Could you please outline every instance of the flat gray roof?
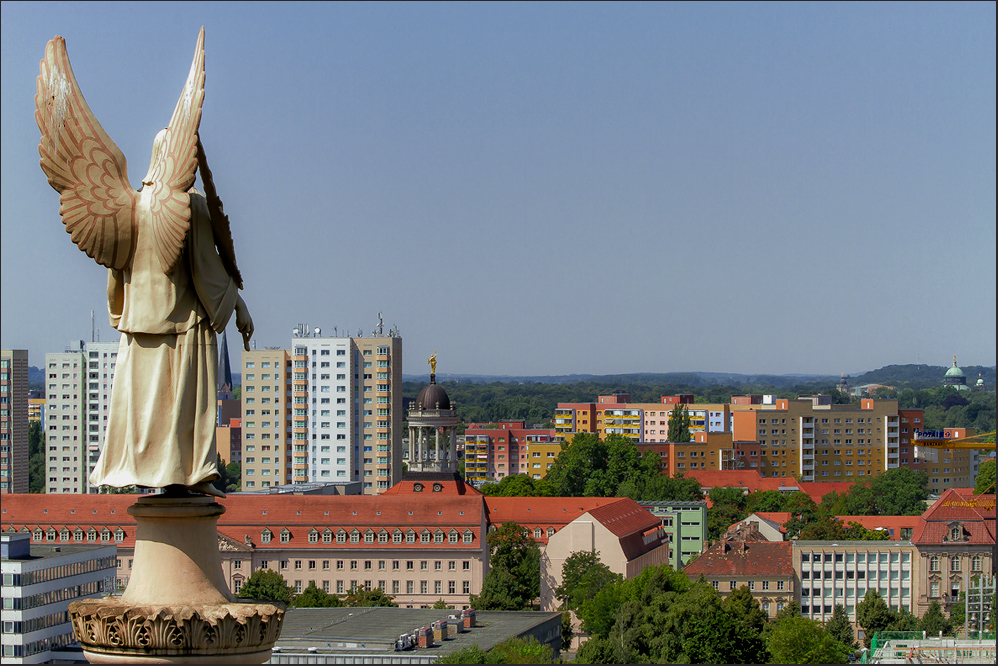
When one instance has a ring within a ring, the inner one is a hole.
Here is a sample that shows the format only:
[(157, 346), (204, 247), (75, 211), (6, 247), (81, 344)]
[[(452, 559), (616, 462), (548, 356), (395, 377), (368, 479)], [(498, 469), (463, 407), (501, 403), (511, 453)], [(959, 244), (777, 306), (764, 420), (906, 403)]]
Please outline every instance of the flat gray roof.
[(3, 561), (8, 562), (32, 562), (45, 559), (51, 559), (79, 553), (107, 548), (115, 548), (115, 544), (111, 543), (74, 545), (69, 544), (65, 545), (43, 545), (31, 544), (29, 557), (4, 558)]
[(409, 634), (422, 627), (430, 627), (434, 621), (448, 619), (448, 639), (442, 643), (437, 641), (433, 647), (417, 649), (420, 654), (439, 656), (476, 644), (483, 650), (490, 649), (507, 638), (523, 635), (532, 629), (553, 619), (560, 628), (561, 613), (529, 611), (504, 612), (496, 611), (477, 611), (477, 625), (463, 633), (455, 632), (455, 621), (449, 619), (451, 613), (460, 617), (461, 610), (414, 609), (375, 607), (354, 607), (350, 608), (288, 608), (280, 636), (276, 644), (284, 652), (306, 651), (311, 648), (320, 653), (371, 651), (380, 652), (394, 652), (394, 642), (401, 634)]

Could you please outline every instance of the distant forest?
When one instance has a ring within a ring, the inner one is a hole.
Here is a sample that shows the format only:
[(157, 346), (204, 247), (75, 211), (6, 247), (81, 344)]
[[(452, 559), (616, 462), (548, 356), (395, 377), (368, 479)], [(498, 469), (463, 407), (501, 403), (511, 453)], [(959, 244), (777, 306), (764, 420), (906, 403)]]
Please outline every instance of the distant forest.
[[(602, 376), (556, 383), (533, 381), (496, 381), (485, 383), (464, 380), (440, 382), (456, 406), (461, 422), (493, 422), (503, 420), (525, 420), (529, 425), (552, 426), (554, 411), (558, 403), (595, 402), (597, 395), (607, 395), (619, 390), (630, 394), (632, 402), (659, 402), (661, 395), (694, 394), (696, 403), (728, 403), (732, 395), (755, 394), (772, 394), (782, 398), (793, 398), (821, 393), (832, 396), (835, 403), (858, 403), (859, 399), (840, 392), (836, 389), (837, 378), (778, 377), (779, 382), (769, 381), (770, 377), (752, 376), (755, 381), (722, 383), (715, 377), (705, 378), (695, 373), (669, 373)], [(875, 391), (874, 397), (899, 400), (900, 407), (920, 407), (926, 410), (926, 427), (974, 427), (979, 433), (995, 430), (995, 369), (972, 367), (964, 369), (972, 386), (979, 371), (985, 380), (987, 389), (960, 392), (940, 386), (946, 368), (941, 366), (903, 365), (882, 368), (847, 380), (850, 386), (878, 383), (896, 387)], [(403, 400), (414, 400), (426, 380), (403, 382)]]

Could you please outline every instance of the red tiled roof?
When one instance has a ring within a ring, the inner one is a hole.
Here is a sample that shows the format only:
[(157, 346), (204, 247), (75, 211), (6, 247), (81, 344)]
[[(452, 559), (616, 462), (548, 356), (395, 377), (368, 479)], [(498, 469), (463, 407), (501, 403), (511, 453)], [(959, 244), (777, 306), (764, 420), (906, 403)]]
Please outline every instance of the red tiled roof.
[(850, 481), (834, 482), (822, 482), (803, 482), (789, 485), (797, 485), (801, 491), (809, 495), (815, 502), (820, 504), (822, 497), (831, 492), (836, 492), (841, 495), (849, 491), (854, 484)]
[(792, 513), (788, 512), (755, 512), (755, 515), (777, 525), (781, 532), (785, 532), (784, 525), (792, 517)]
[(972, 489), (949, 489), (920, 517), (924, 520), (916, 530), (912, 540), (919, 545), (950, 543), (948, 539), (951, 524), (957, 522), (962, 524), (966, 539), (965, 543), (977, 545), (994, 545), (996, 536), (995, 503), (995, 495), (972, 495)]
[[(447, 534), (454, 528), (461, 534), (469, 528), (475, 537), (472, 543), (442, 544), (452, 548), (481, 548), (483, 505), (482, 494), (467, 496), (435, 495), (430, 502), (413, 502), (411, 496), (264, 495), (233, 495), (218, 501), (227, 509), (218, 522), (218, 532), (243, 544), (247, 535), (257, 548), (356, 548), (361, 544), (322, 543), (321, 534), (325, 529), (365, 532), (369, 529), (377, 533), (383, 529), (391, 533), (397, 528), (405, 532), (411, 528), (420, 534), (425, 528), (434, 534), (438, 529)], [(91, 525), (99, 531), (106, 525), (113, 532), (119, 526), (125, 531), (125, 539), (116, 545), (134, 548), (135, 522), (126, 509), (141, 496), (128, 495), (69, 495), (7, 495), (4, 499), (0, 522), (5, 530), (10, 526), (59, 530), (64, 526), (74, 529), (78, 526), (86, 531)], [(376, 539), (374, 544), (362, 544), (366, 548), (399, 548), (397, 543), (378, 544)], [(269, 544), (261, 543), (261, 533), (268, 528), (274, 536)], [(317, 543), (309, 543), (309, 533), (314, 529), (320, 533)], [(281, 543), (280, 534), (286, 528), (290, 533), (289, 540)], [(437, 547), (441, 544), (420, 544), (405, 544), (409, 547)], [(85, 502), (86, 509), (77, 508)]]
[(683, 572), (693, 579), (702, 574), (706, 577), (728, 576), (733, 577), (776, 576), (793, 577), (792, 554), (792, 543), (785, 541), (774, 542), (756, 541), (742, 543), (723, 540), (683, 568)]
[(903, 529), (911, 529), (910, 539), (923, 521), (921, 516), (836, 516), (837, 520), (846, 526), (851, 522), (857, 523), (869, 530), (886, 529), (891, 539), (897, 541), (902, 540), (901, 533)]
[(798, 485), (795, 479), (775, 478), (764, 478), (755, 470), (689, 470), (684, 476), (696, 478), (703, 488), (726, 487), (743, 487), (751, 492), (759, 490), (778, 490), (782, 487)]
[(622, 498), (600, 498), (584, 497), (574, 498), (530, 497), (484, 497), (488, 523), (497, 526), (510, 520), (531, 530), (538, 527), (542, 529), (542, 538), (534, 538), (541, 544), (547, 544), (547, 528), (552, 527), (557, 531), (583, 514), (599, 507), (622, 501)]
[(975, 520), (989, 520), (994, 521), (996, 517), (995, 501), (996, 495), (973, 495), (972, 489), (949, 489), (930, 507), (921, 516), (928, 521)]
[(622, 498), (616, 502), (600, 506), (588, 511), (589, 515), (606, 527), (612, 533), (619, 538), (626, 537), (636, 533), (641, 533), (649, 529), (654, 529), (661, 525), (662, 519), (657, 517), (633, 500), (628, 498)]

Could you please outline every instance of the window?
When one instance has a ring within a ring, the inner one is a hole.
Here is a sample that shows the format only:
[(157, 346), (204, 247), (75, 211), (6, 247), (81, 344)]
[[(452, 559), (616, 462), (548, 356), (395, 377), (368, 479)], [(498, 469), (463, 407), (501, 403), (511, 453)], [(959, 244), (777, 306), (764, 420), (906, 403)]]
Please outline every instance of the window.
[(962, 562), (958, 555), (950, 558), (951, 568), (951, 572), (958, 572), (962, 570)]
[(940, 572), (940, 560), (939, 556), (934, 555), (930, 557), (929, 564), (929, 568), (930, 572)]

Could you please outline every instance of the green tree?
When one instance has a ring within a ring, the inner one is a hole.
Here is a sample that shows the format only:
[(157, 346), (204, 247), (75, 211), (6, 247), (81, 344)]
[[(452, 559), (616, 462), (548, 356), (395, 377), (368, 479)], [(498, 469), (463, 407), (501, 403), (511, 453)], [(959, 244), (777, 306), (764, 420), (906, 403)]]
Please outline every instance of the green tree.
[(891, 611), (891, 621), (885, 630), (890, 631), (902, 631), (906, 632), (913, 631), (918, 631), (920, 627), (919, 619), (914, 615), (905, 607), (901, 607), (898, 611)]
[(714, 487), (708, 492), (712, 505), (707, 513), (707, 525), (708, 539), (712, 541), (717, 539), (733, 524), (743, 519), (748, 515), (745, 509), (746, 504), (745, 489), (738, 487)]
[(974, 494), (994, 494), (996, 483), (996, 458), (991, 458), (981, 464), (975, 480)]
[(798, 537), (804, 528), (810, 523), (816, 519), (819, 514), (818, 506), (810, 496), (800, 491), (795, 491), (786, 500), (785, 511), (791, 513), (791, 517), (784, 525), (788, 539)]
[(727, 596), (722, 602), (722, 606), (726, 613), (734, 619), (741, 626), (747, 630), (757, 632), (761, 632), (768, 620), (767, 615), (762, 611), (759, 603), (755, 598), (747, 585), (742, 585)]
[(690, 430), (690, 418), (687, 409), (684, 405), (677, 404), (670, 413), (668, 424), (668, 440), (672, 442), (688, 442), (694, 439)]
[(914, 471), (907, 467), (898, 467), (887, 471), (877, 476), (870, 484), (870, 491), (874, 499), (877, 515), (889, 516), (906, 515), (921, 515), (925, 510), (925, 500), (929, 497), (928, 478), (926, 472)]
[[(649, 474), (640, 496), (640, 500), (645, 501), (701, 501), (704, 497), (699, 481), (693, 477), (685, 477), (680, 473), (673, 477), (657, 472)], [(654, 454), (649, 452), (644, 455), (654, 461)]]
[(218, 452), (216, 462), (220, 477), (212, 483), (217, 489), (223, 492), (234, 492), (239, 490), (240, 484), (240, 476), (241, 472), (239, 463), (231, 463), (227, 465)]
[(497, 483), (485, 484), (479, 489), (487, 496), (512, 497), (527, 497), (550, 496), (550, 483), (543, 479), (536, 481), (526, 474), (508, 475)]
[(873, 637), (877, 632), (884, 631), (895, 621), (895, 617), (877, 591), (872, 589), (867, 591), (863, 601), (856, 606), (856, 614), (857, 622), (864, 630), (865, 636), (864, 640), (866, 647), (870, 647)]
[(540, 643), (535, 637), (531, 636), (525, 639), (516, 637), (509, 638), (498, 644), (488, 651), (484, 651), (476, 644), (451, 653), (437, 659), (435, 663), (444, 664), (550, 664), (557, 663), (553, 650), (549, 645)]
[(945, 635), (951, 634), (953, 629), (951, 621), (943, 612), (941, 605), (936, 599), (930, 603), (929, 607), (919, 622), (919, 630), (923, 631), (930, 636), (937, 636), (941, 632)]
[(843, 605), (835, 605), (832, 616), (825, 628), (828, 633), (836, 640), (851, 649), (856, 649), (857, 645), (852, 625)]
[(300, 594), (296, 595), (291, 602), (292, 607), (303, 608), (339, 607), (343, 605), (338, 596), (329, 594), (322, 590), (316, 587), (315, 583), (310, 583), (308, 587)]
[(488, 653), (480, 648), (477, 643), (470, 646), (465, 647), (440, 657), (434, 662), (438, 664), (483, 664), (496, 663), (489, 661)]
[(454, 606), (448, 604), (441, 598), (436, 601), (431, 608), (439, 610), (454, 609)]
[(612, 572), (600, 559), (598, 552), (586, 551), (578, 551), (570, 555), (565, 561), (562, 568), (562, 583), (555, 591), (556, 595), (562, 602), (562, 608), (574, 610), (578, 609), (584, 601), (593, 597), (603, 588), (620, 580), (620, 575)]
[(29, 493), (44, 493), (46, 478), (44, 435), (41, 424), (37, 422), (30, 422), (28, 433), (29, 455), (28, 475), (29, 483)]
[(490, 568), (483, 581), (481, 595), (472, 595), (470, 600), (473, 607), (484, 610), (521, 610), (529, 606), (540, 594), (540, 551), (527, 529), (513, 522), (507, 522), (488, 534), (487, 541), (490, 551)]
[(290, 603), (293, 595), (292, 590), (280, 573), (270, 569), (259, 569), (250, 576), (240, 589), (237, 596), (243, 598)]
[(786, 501), (785, 495), (777, 490), (770, 490), (768, 491), (758, 491), (751, 493), (747, 499), (746, 509), (749, 513), (766, 512), (783, 512)]
[(619, 643), (604, 637), (592, 637), (582, 644), (577, 652), (574, 664), (618, 664), (631, 663), (627, 658), (621, 655), (622, 649)]
[(352, 607), (398, 607), (392, 597), (384, 592), (381, 588), (375, 588), (371, 589), (366, 586), (353, 588), (344, 598), (344, 605)]
[(776, 624), (768, 635), (768, 649), (772, 656), (773, 663), (794, 664), (834, 663), (839, 664), (847, 663), (850, 650), (846, 645), (836, 639), (818, 622), (801, 616), (784, 618)]
[(552, 664), (556, 662), (553, 648), (549, 645), (540, 643), (535, 637), (531, 636), (527, 638), (509, 637), (488, 651), (489, 663), (500, 664)]

